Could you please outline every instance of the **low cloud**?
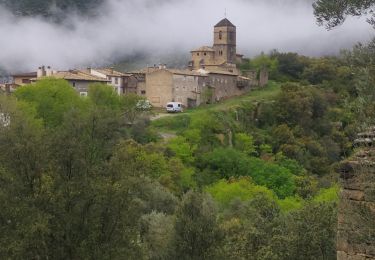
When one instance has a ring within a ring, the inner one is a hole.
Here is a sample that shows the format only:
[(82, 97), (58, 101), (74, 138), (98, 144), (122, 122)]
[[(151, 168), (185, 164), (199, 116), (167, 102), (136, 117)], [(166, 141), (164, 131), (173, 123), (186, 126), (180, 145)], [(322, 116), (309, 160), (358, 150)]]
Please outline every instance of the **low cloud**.
[(17, 18), (5, 9), (0, 10), (0, 66), (11, 72), (33, 70), (42, 64), (47, 64), (60, 69), (107, 64), (136, 53), (146, 53), (156, 59), (170, 53), (188, 53), (191, 49), (204, 45), (211, 45), (213, 40), (212, 27), (223, 17), (226, 9), (228, 18), (237, 26), (238, 42), (238, 51), (250, 57), (274, 49), (281, 51), (289, 51), (315, 56), (338, 53), (341, 48), (349, 48), (358, 41), (366, 41), (372, 37), (373, 29), (362, 19), (349, 19), (342, 27), (329, 31), (316, 25), (310, 0), (231, 0), (166, 0), (162, 1), (150, 0), (109, 0), (99, 8), (97, 16), (89, 18), (71, 14), (63, 23), (58, 25), (39, 17)]

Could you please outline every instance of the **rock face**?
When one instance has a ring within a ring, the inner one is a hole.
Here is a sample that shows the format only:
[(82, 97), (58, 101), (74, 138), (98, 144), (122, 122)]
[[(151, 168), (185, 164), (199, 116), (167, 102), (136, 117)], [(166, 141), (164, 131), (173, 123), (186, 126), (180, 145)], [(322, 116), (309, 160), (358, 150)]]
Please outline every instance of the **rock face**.
[(375, 127), (366, 132), (359, 134), (355, 144), (357, 151), (355, 154), (341, 165), (341, 179), (343, 190), (341, 190), (338, 219), (337, 250), (337, 260), (375, 260)]

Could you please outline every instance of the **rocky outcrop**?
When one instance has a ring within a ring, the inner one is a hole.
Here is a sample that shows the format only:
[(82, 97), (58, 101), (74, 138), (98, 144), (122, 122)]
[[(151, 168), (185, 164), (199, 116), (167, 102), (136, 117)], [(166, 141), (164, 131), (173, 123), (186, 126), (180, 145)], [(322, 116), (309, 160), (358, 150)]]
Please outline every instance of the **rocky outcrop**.
[(337, 255), (337, 260), (375, 260), (375, 127), (366, 132), (359, 134), (358, 138), (355, 142), (356, 150), (355, 154), (341, 165), (340, 176), (343, 188), (340, 197), (339, 212), (338, 216)]

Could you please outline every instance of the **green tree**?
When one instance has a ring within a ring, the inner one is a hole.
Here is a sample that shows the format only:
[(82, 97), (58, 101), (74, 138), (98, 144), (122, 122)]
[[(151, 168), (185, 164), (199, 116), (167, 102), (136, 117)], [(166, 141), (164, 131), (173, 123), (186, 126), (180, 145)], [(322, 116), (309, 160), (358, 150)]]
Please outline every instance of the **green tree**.
[(253, 139), (253, 137), (244, 133), (239, 133), (235, 134), (235, 148), (243, 152), (248, 155), (254, 155), (256, 151)]
[(152, 260), (158, 260), (167, 259), (173, 255), (174, 251), (173, 245), (174, 231), (174, 220), (173, 216), (162, 213), (153, 212), (143, 216), (141, 220), (141, 234), (142, 244), (145, 251), (146, 258)]
[(203, 193), (191, 191), (184, 195), (181, 205), (177, 211), (175, 227), (175, 247), (176, 252), (175, 259), (213, 259), (217, 257), (221, 245), (222, 237), (218, 224), (216, 214), (217, 213), (215, 204), (210, 197)]
[(43, 119), (44, 123), (48, 126), (53, 127), (57, 126), (63, 122), (64, 114), (70, 110), (77, 109), (82, 110), (85, 106), (84, 101), (78, 96), (75, 90), (71, 87), (66, 80), (49, 78), (41, 80), (31, 86), (33, 87), (28, 86), (17, 89), (15, 95), (18, 99), (29, 103), (29, 105), (35, 106), (39, 118)]
[(226, 207), (235, 199), (243, 201), (248, 201), (260, 194), (261, 194), (271, 199), (276, 199), (272, 191), (271, 191), (265, 187), (256, 185), (248, 178), (240, 178), (238, 179), (232, 179), (228, 181), (224, 180), (220, 180), (220, 181), (212, 185), (207, 187), (205, 190), (212, 195), (213, 198), (223, 206)]
[(343, 2), (341, 1), (317, 0), (313, 5), (314, 9), (314, 13), (316, 17), (319, 24), (324, 25), (324, 23), (329, 30), (343, 23), (348, 16), (365, 16), (372, 15), (367, 19), (370, 24), (374, 25), (374, 13), (375, 1), (371, 0), (364, 1), (362, 0), (348, 0)]

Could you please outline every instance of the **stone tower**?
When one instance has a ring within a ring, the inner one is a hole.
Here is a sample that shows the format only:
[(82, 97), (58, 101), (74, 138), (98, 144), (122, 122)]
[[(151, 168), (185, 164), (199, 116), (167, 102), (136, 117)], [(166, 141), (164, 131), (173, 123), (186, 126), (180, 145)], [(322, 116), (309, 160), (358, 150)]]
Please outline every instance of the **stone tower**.
[(227, 63), (234, 64), (236, 61), (236, 27), (229, 20), (225, 18), (218, 23), (214, 28), (214, 44), (213, 48), (215, 52), (215, 60), (219, 63)]

